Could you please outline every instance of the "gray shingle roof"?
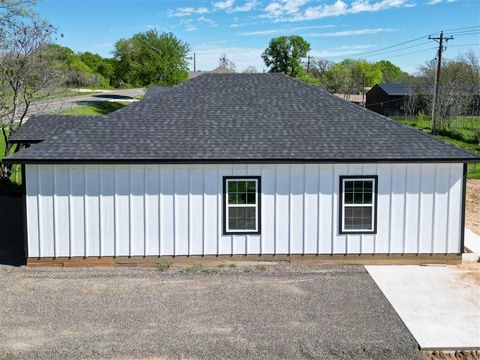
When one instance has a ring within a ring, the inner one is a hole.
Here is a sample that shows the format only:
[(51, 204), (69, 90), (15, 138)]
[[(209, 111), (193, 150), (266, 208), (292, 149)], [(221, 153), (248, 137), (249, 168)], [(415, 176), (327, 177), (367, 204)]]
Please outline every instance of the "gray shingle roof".
[(410, 88), (407, 84), (397, 83), (384, 83), (382, 84), (378, 84), (379, 87), (389, 95), (394, 96), (402, 96), (409, 95), (411, 92)]
[(83, 124), (85, 121), (89, 121), (98, 118), (95, 116), (82, 116), (60, 115), (34, 115), (27, 120), (10, 138), (9, 140), (13, 142), (28, 143), (39, 142), (67, 132), (76, 127)]
[(286, 76), (282, 74), (204, 74), (162, 93), (161, 98), (141, 101), (70, 130), (17, 153), (9, 159), (16, 161), (32, 162), (39, 161), (118, 162), (141, 161), (149, 162), (244, 161), (416, 161), (442, 160), (459, 161), (476, 159), (475, 155), (437, 139), (401, 125), (389, 119)]
[(173, 88), (170, 86), (150, 86), (146, 91), (144, 96), (144, 100), (147, 100), (155, 98), (159, 96), (165, 92)]

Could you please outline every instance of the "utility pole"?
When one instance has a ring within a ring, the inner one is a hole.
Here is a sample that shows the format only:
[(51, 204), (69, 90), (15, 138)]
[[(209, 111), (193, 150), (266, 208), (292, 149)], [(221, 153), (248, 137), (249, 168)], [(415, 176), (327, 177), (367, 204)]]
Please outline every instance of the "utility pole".
[(432, 40), (437, 41), (439, 45), (437, 53), (437, 66), (435, 78), (434, 89), (434, 94), (432, 104), (432, 117), (431, 130), (432, 134), (436, 134), (437, 127), (436, 120), (437, 106), (439, 91), (439, 87), (441, 71), (442, 55), (444, 48), (444, 43), (448, 42), (448, 40), (454, 40), (453, 36), (448, 37), (444, 37), (443, 31), (441, 31), (439, 37), (435, 37), (429, 36), (428, 39)]
[(362, 104), (364, 108), (366, 106), (365, 91), (365, 73), (362, 73)]
[(196, 54), (194, 51), (193, 56), (193, 57), (191, 56), (185, 58), (188, 60), (192, 60), (193, 58), (193, 70), (195, 73), (196, 69)]

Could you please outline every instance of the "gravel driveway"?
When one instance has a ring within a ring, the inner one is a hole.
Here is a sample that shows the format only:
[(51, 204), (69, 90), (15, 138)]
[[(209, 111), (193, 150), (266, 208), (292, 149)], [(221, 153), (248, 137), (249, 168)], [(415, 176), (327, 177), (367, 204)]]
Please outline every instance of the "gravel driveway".
[(31, 358), (111, 358), (210, 359), (313, 359), (411, 359), (420, 358), (415, 341), (368, 274), (362, 266), (258, 266), (218, 268), (73, 268), (33, 268), (0, 266), (0, 359)]

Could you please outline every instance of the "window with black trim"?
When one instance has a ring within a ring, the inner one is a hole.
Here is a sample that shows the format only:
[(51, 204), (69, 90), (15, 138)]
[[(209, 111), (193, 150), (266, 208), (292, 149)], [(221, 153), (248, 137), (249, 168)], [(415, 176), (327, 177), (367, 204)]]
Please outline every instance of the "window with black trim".
[(377, 188), (378, 176), (340, 176), (340, 233), (376, 233), (376, 217), (377, 195)]
[(260, 177), (253, 176), (235, 177), (224, 177), (223, 191), (224, 195), (224, 234), (260, 234)]

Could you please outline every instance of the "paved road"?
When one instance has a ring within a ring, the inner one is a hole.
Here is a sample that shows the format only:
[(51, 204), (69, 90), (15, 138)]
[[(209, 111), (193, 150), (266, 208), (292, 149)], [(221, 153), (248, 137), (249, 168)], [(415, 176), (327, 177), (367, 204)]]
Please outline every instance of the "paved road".
[(376, 285), (362, 266), (293, 267), (278, 265), (265, 267), (209, 268), (170, 268), (163, 272), (158, 269), (114, 268), (79, 269), (9, 267), (0, 265), (0, 358), (7, 359), (101, 358), (226, 359), (419, 359), (421, 355), (412, 337)]
[(36, 114), (53, 112), (72, 107), (80, 105), (94, 102), (114, 100), (117, 101), (134, 101), (136, 96), (145, 94), (145, 89), (130, 89), (107, 91), (96, 94), (73, 96), (62, 99), (35, 104), (31, 107), (30, 116)]

